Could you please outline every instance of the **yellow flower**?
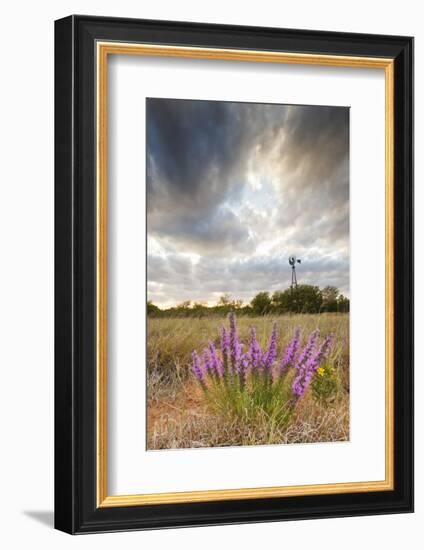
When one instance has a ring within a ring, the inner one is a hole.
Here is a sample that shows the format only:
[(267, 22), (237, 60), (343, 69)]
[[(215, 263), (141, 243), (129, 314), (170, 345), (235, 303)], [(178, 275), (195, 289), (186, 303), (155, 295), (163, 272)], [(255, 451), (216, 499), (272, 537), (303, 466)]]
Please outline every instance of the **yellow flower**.
[(322, 377), (323, 377), (325, 373), (325, 369), (322, 367), (320, 367), (317, 371), (318, 375)]

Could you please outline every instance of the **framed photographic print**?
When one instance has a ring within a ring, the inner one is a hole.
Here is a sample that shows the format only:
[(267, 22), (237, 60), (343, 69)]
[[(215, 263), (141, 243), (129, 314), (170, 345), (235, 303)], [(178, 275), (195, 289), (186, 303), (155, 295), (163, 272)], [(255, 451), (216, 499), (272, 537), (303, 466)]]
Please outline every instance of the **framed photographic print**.
[(404, 37), (77, 16), (69, 16), (55, 23), (55, 527), (72, 534), (125, 530), (405, 512), (413, 511), (413, 38)]

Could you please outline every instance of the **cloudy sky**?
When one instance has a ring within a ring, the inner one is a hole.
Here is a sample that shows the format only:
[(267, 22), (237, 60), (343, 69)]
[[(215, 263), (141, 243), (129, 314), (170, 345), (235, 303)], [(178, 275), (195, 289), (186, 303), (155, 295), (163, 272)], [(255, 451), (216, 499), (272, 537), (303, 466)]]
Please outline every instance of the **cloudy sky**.
[(161, 307), (167, 307), (188, 300), (214, 304), (224, 292), (247, 303), (259, 291), (272, 291), (288, 288), (291, 276), (288, 257), (294, 254), (303, 261), (297, 269), (298, 282), (321, 286), (334, 285), (349, 296), (349, 109), (340, 107), (304, 106), (162, 99), (147, 99), (147, 217), (148, 239), (148, 298)]

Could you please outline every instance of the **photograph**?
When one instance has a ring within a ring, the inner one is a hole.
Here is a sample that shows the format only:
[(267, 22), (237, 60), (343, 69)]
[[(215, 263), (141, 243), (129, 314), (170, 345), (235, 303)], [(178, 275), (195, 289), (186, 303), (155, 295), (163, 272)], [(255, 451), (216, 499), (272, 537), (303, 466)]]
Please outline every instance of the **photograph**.
[[(250, 19), (228, 4), (213, 24), (179, 8), (176, 20), (169, 11), (156, 18), (136, 11), (112, 15), (64, 15), (55, 19), (54, 66), (50, 57), (37, 81), (54, 82), (54, 199), (54, 307), (28, 308), (51, 317), (55, 340), (36, 333), (46, 322), (30, 322), (32, 334), (54, 347), (54, 406), (43, 395), (53, 389), (51, 372), (46, 378), (34, 362), (35, 343), (25, 338), (21, 329), (11, 349), (12, 364), (22, 349), (29, 349), (27, 381), (21, 368), (12, 368), (28, 401), (48, 406), (46, 419), (40, 419), (49, 451), (53, 440), (47, 416), (54, 412), (54, 515), (48, 516), (56, 531), (72, 534), (114, 533), (112, 537), (137, 536), (136, 531), (171, 529), (224, 526), (249, 524), (284, 521), (284, 541), (299, 545), (298, 521), (315, 529), (306, 542), (358, 546), (358, 537), (346, 537), (346, 521), (374, 523), (367, 517), (414, 512), (414, 135), (414, 36), (418, 24), (398, 9), (392, 23), (377, 10), (364, 20), (361, 8), (349, 14), (319, 9), (316, 23), (303, 8), (296, 19), (289, 5), (279, 13), (262, 8)], [(41, 240), (28, 247), (34, 231), (46, 224), (44, 240), (53, 246), (51, 218), (40, 215), (34, 197), (53, 214), (45, 179), (30, 176), (38, 159), (25, 163), (12, 161), (8, 187), (16, 193), (18, 209), (11, 208), (8, 229), (19, 226), (23, 241), (13, 248), (12, 274), (20, 289), (9, 292), (19, 330), (26, 318), (15, 299), (30, 286), (21, 283)], [(26, 127), (51, 132), (42, 104), (51, 109), (53, 97), (35, 85), (35, 101), (23, 102), (41, 121)], [(391, 517), (383, 531), (390, 547), (419, 524)], [(10, 73), (23, 83), (44, 65), (19, 62)], [(23, 515), (13, 523), (6, 519), (13, 532), (28, 533)], [(32, 522), (43, 515), (25, 499), (26, 517)], [(53, 282), (45, 273), (31, 292), (38, 300), (42, 284)], [(9, 108), (13, 121), (9, 138), (27, 134), (16, 130), (16, 110)], [(47, 139), (31, 140), (42, 160)], [(53, 469), (53, 462), (40, 455), (39, 471)], [(38, 31), (44, 25), (38, 16), (26, 18)], [(343, 527), (327, 537), (332, 517)], [(28, 185), (28, 198), (14, 182), (17, 178)], [(20, 435), (29, 418), (24, 408), (21, 428), (13, 431)], [(53, 486), (36, 472), (44, 492)], [(5, 409), (16, 411), (16, 391)], [(35, 217), (29, 232), (22, 219)], [(29, 439), (25, 448), (42, 448)], [(24, 179), (16, 166), (29, 170)], [(48, 43), (52, 35), (37, 32)], [(53, 171), (41, 163), (43, 175)]]
[(348, 106), (302, 105), (146, 97), (146, 120), (147, 298), (146, 450), (342, 442), (350, 439), (349, 284), (350, 261), (349, 252), (349, 146), (350, 110)]

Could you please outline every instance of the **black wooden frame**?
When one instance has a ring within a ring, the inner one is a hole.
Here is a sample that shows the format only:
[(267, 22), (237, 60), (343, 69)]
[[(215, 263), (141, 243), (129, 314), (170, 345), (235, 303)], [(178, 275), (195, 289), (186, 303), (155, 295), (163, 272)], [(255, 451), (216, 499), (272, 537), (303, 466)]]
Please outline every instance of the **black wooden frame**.
[[(406, 512), (413, 511), (413, 39), (409, 37), (386, 36), (188, 23), (79, 16), (71, 16), (55, 22), (55, 528), (71, 533), (80, 533), (137, 529), (205, 525)], [(395, 60), (395, 164), (395, 271), (395, 487), (394, 491), (180, 504), (96, 508), (96, 250), (95, 41), (99, 40), (162, 44), (391, 58)]]

